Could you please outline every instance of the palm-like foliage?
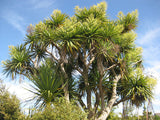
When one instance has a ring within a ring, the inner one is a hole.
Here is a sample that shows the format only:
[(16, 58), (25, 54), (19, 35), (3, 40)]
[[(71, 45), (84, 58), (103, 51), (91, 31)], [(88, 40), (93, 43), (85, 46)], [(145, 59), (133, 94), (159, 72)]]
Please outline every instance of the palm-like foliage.
[(53, 14), (52, 14), (50, 19), (45, 20), (45, 24), (50, 28), (57, 29), (55, 28), (59, 27), (64, 23), (65, 19), (69, 18), (68, 17), (66, 14), (62, 14), (61, 11), (57, 10), (53, 11)]
[(12, 77), (13, 79), (15, 75), (18, 74), (25, 74), (27, 77), (28, 73), (32, 73), (33, 71), (33, 67), (30, 60), (31, 55), (30, 54), (28, 50), (22, 45), (21, 45), (17, 47), (15, 47), (11, 46), (10, 49), (11, 60), (7, 60), (3, 62), (4, 66), (3, 65), (4, 69), (3, 72), (8, 75), (12, 75)]
[(125, 79), (119, 81), (118, 85), (117, 92), (120, 96), (122, 101), (125, 101), (126, 100), (130, 102), (132, 104), (130, 105), (135, 105), (136, 107), (140, 107), (145, 101), (150, 100), (153, 98), (153, 91), (152, 93), (153, 88), (155, 85), (156, 80), (147, 76), (146, 76), (142, 74), (142, 70), (139, 68), (138, 68), (134, 71), (130, 72), (128, 78), (125, 77)]
[(129, 78), (129, 80), (127, 84), (128, 87), (125, 87), (124, 92), (124, 94), (125, 92), (127, 96), (131, 96), (132, 98), (133, 99), (130, 99), (130, 103), (131, 101), (132, 105), (136, 105), (138, 107), (142, 105), (142, 103), (143, 103), (148, 99), (152, 99), (153, 97), (152, 88), (152, 84), (149, 83), (150, 79), (149, 77), (143, 75), (141, 71), (139, 70), (137, 70), (135, 74)]
[(119, 21), (118, 22), (124, 26), (124, 31), (123, 32), (129, 31), (136, 28), (138, 21), (138, 16), (137, 18), (138, 11), (137, 10), (133, 11), (135, 12), (129, 13), (125, 16), (122, 12), (119, 12), (118, 17), (119, 17)]
[(33, 90), (28, 90), (36, 95), (35, 96), (33, 99), (37, 100), (36, 101), (35, 105), (37, 106), (41, 105), (39, 106), (44, 106), (48, 104), (49, 104), (54, 101), (55, 98), (61, 96), (62, 94), (62, 82), (60, 77), (55, 75), (57, 74), (56, 73), (54, 69), (47, 65), (43, 65), (38, 69), (38, 73), (31, 76), (30, 80), (31, 80), (33, 84), (32, 86)]

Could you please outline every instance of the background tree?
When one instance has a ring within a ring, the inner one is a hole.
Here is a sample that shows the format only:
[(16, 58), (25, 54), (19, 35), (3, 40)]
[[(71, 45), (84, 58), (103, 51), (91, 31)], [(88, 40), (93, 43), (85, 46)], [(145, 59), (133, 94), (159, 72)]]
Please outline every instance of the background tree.
[(125, 99), (125, 102), (123, 102), (123, 108), (124, 106), (123, 111), (124, 111), (123, 114), (123, 118), (126, 119), (127, 119), (127, 114), (128, 104), (134, 106), (136, 106), (138, 108), (142, 106), (142, 104), (145, 104), (145, 101), (150, 101), (153, 97), (153, 95), (152, 90), (155, 85), (156, 81), (155, 79), (150, 78), (147, 76), (142, 74), (142, 70), (138, 68), (138, 69), (134, 70), (136, 71), (130, 72), (130, 75), (127, 81), (129, 82), (125, 82), (117, 89), (120, 89), (120, 94), (123, 99)]
[[(59, 71), (57, 75), (63, 78), (61, 83), (63, 87), (64, 96), (68, 102), (69, 101), (71, 94), (77, 97), (80, 104), (85, 111), (88, 111), (88, 119), (97, 119), (101, 120), (107, 118), (113, 106), (117, 105), (126, 100), (130, 100), (133, 104), (140, 105), (141, 102), (152, 96), (151, 87), (145, 87), (147, 81), (142, 72), (139, 74), (136, 73), (137, 69), (142, 69), (141, 65), (142, 61), (141, 48), (136, 47), (134, 43), (136, 36), (135, 30), (138, 22), (138, 15), (137, 10), (134, 11), (125, 15), (120, 11), (117, 19), (113, 20), (109, 19), (106, 13), (107, 4), (104, 2), (101, 3), (93, 6), (88, 9), (76, 7), (74, 16), (70, 17), (57, 10), (54, 11), (50, 18), (40, 22), (34, 26), (30, 24), (24, 45), (17, 47), (12, 47), (10, 50), (11, 59), (4, 62), (4, 70), (6, 74), (11, 75), (21, 74), (29, 78), (30, 76), (35, 74), (46, 58), (48, 58), (55, 64)], [(128, 90), (122, 87), (125, 83), (130, 86)], [(136, 89), (140, 82), (144, 87)], [(86, 98), (87, 103), (85, 104), (82, 98)], [(127, 94), (123, 93), (127, 90)], [(91, 98), (95, 95), (95, 99)], [(139, 78), (140, 75), (143, 78)]]
[(14, 95), (12, 95), (10, 94), (2, 83), (2, 81), (0, 81), (0, 119), (3, 120), (13, 120), (20, 119), (18, 120), (25, 118), (25, 116), (21, 113), (20, 108), (20, 103), (16, 96)]

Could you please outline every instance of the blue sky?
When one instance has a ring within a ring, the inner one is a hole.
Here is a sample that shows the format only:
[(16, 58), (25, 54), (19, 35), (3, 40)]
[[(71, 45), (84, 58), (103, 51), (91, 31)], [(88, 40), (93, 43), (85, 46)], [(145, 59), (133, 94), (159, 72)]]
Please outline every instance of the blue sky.
[[(102, 1), (100, 0), (0, 0), (0, 42), (1, 40), (0, 49), (0, 61), (8, 59), (9, 57), (8, 52), (9, 54), (8, 47), (10, 45), (17, 45), (24, 42), (25, 35), (27, 27), (31, 24), (35, 24), (39, 22), (44, 20), (44, 18), (48, 18), (53, 11), (53, 10), (58, 9), (67, 14), (71, 16), (74, 14), (74, 7), (77, 6), (90, 8), (89, 7)], [(139, 14), (139, 22), (138, 27), (136, 31), (138, 35), (136, 42), (137, 46), (143, 47), (143, 58), (144, 62), (145, 70), (147, 74), (154, 74), (155, 77), (159, 78), (158, 83), (155, 89), (155, 98), (153, 101), (154, 108), (156, 112), (160, 112), (160, 73), (160, 34), (160, 0), (106, 0), (107, 4), (108, 4), (107, 11), (108, 16), (112, 19), (115, 19), (119, 11), (126, 13), (130, 12), (138, 8)], [(10, 91), (15, 92), (20, 98), (24, 98), (20, 95), (24, 94), (22, 88), (16, 87), (16, 85), (11, 82), (6, 82), (6, 84), (10, 86)], [(11, 78), (6, 78), (3, 76), (0, 77), (5, 80), (5, 79), (9, 80)], [(2, 68), (0, 68), (0, 73), (2, 73)]]

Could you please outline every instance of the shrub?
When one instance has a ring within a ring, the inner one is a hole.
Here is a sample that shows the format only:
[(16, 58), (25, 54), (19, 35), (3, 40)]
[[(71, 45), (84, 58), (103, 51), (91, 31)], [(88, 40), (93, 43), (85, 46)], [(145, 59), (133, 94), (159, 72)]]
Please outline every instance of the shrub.
[(43, 111), (39, 111), (38, 113), (38, 111), (31, 116), (31, 119), (34, 120), (87, 120), (87, 113), (86, 113), (83, 111), (82, 110), (74, 101), (68, 102), (63, 98), (61, 98), (59, 99), (51, 105), (48, 105)]

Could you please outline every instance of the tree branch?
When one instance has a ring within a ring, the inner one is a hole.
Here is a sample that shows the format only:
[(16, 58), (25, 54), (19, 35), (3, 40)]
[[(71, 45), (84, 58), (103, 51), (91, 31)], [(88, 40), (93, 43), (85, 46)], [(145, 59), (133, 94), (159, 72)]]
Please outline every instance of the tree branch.
[(89, 67), (95, 59), (95, 56), (93, 56), (87, 65), (87, 70)]
[(121, 99), (112, 105), (115, 106), (119, 104), (119, 103), (123, 102), (132, 98), (132, 96), (128, 97), (126, 97)]
[(59, 45), (58, 47), (57, 44), (56, 45), (53, 41), (52, 43), (53, 47), (54, 45), (59, 51), (60, 49)]
[(52, 53), (47, 50), (46, 51), (47, 53), (53, 57), (53, 59), (57, 61), (58, 62), (59, 61)]
[(34, 62), (30, 57), (30, 61), (34, 64)]
[(109, 67), (104, 70), (106, 72), (108, 70), (109, 70), (117, 65), (118, 64), (113, 64), (113, 65)]
[(79, 56), (82, 62), (85, 63), (85, 62), (82, 55), (80, 51), (79, 52)]
[(93, 91), (95, 92), (96, 100), (95, 104), (94, 105), (94, 109), (95, 115), (99, 104), (99, 99), (100, 97), (97, 91), (98, 90)]
[(83, 47), (84, 59), (83, 61), (85, 66), (87, 66), (87, 60), (86, 49), (84, 48)]
[(79, 68), (76, 66), (75, 68), (82, 76), (83, 72), (80, 68)]
[(143, 61), (141, 60), (138, 61), (132, 64), (133, 66)]
[(93, 47), (86, 56), (87, 58), (93, 51), (94, 49), (95, 51), (95, 47)]

